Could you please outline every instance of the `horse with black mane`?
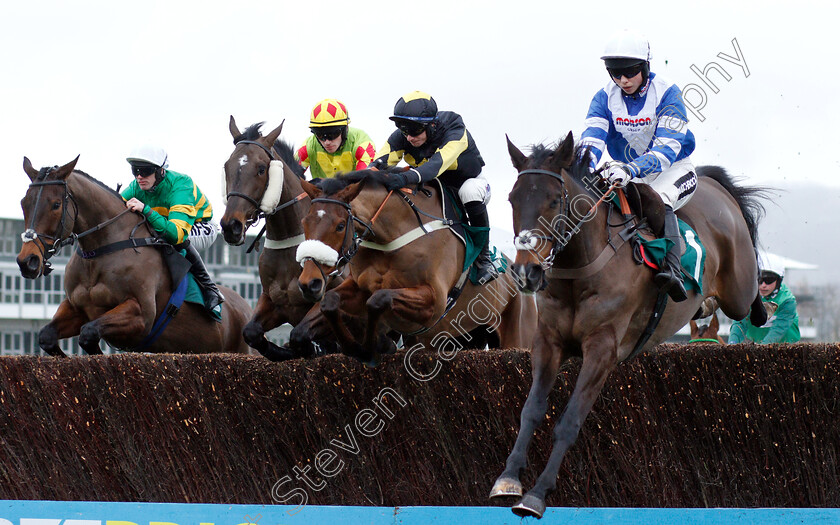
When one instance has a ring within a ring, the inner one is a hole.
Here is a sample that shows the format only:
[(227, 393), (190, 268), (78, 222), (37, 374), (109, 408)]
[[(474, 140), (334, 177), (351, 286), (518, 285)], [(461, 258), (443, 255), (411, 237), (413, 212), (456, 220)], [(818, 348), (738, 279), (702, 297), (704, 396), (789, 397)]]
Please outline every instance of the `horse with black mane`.
[[(497, 331), (501, 348), (528, 348), (536, 325), (536, 306), (532, 296), (519, 293), (510, 271), (485, 284), (473, 284), (468, 277), (469, 266), (465, 269), (466, 246), (450, 229), (451, 223), (441, 217), (444, 197), (440, 186), (430, 184), (401, 191), (388, 191), (383, 184), (390, 171), (361, 170), (321, 181), (319, 187), (303, 181), (303, 188), (313, 199), (308, 213), (302, 221), (307, 241), (299, 247), (297, 257), (303, 266), (298, 282), (303, 293), (313, 301), (320, 300), (320, 313), (311, 313), (306, 320), (322, 316), (327, 319), (344, 352), (366, 362), (376, 362), (381, 354), (393, 351), (395, 334), (403, 335), (410, 353), (416, 348), (439, 349), (444, 345), (454, 345), (454, 339), (487, 324)], [(347, 265), (350, 275), (332, 291), (326, 288), (328, 277)], [(311, 338), (305, 324), (292, 330), (291, 340)]]
[[(228, 129), (233, 137), (234, 149), (225, 164), (226, 208), (220, 223), (225, 241), (234, 246), (243, 245), (248, 228), (264, 217), (266, 240), (258, 261), (262, 291), (252, 317), (243, 331), (243, 337), (249, 345), (271, 360), (281, 360), (314, 355), (316, 347), (308, 342), (302, 343), (293, 351), (286, 347), (279, 347), (265, 337), (265, 333), (285, 323), (297, 325), (314, 306), (302, 296), (298, 283), (300, 266), (295, 259), (296, 247), (305, 239), (300, 221), (310, 207), (310, 198), (301, 188), (304, 170), (295, 159), (292, 147), (278, 138), (282, 130), (283, 123), (263, 137), (260, 131), (262, 123), (253, 124), (241, 132), (231, 115)], [(310, 331), (317, 340), (317, 348), (322, 352), (335, 352), (335, 344), (318, 335), (329, 329), (324, 325), (320, 330), (315, 326), (310, 326)], [(341, 282), (341, 276), (337, 276), (327, 285), (334, 286)]]
[[(725, 315), (740, 320), (752, 312), (754, 324), (763, 325), (761, 302), (757, 289), (756, 230), (763, 208), (758, 200), (763, 190), (739, 186), (721, 167), (697, 167), (698, 187), (691, 200), (678, 211), (678, 216), (692, 227), (706, 249), (702, 277), (702, 293), (691, 290), (686, 301), (671, 304), (654, 284), (652, 271), (634, 261), (632, 245), (623, 234), (630, 232), (627, 222), (620, 219), (608, 199), (600, 199), (593, 189), (599, 185), (598, 177), (590, 174), (587, 152), (575, 148), (571, 132), (557, 149), (536, 145), (529, 158), (508, 140), (508, 150), (519, 175), (510, 194), (518, 250), (514, 270), (527, 290), (538, 291), (539, 325), (532, 347), (532, 386), (523, 408), (519, 433), (504, 470), (491, 489), (490, 497), (515, 496), (521, 498), (512, 510), (520, 516), (543, 516), (546, 495), (556, 488), (556, 480), (564, 455), (576, 439), (582, 424), (612, 370), (621, 362), (666, 340), (698, 313), (705, 297), (714, 297)], [(572, 357), (582, 357), (582, 365), (576, 385), (555, 431), (551, 456), (532, 489), (524, 495), (519, 476), (526, 465), (527, 449), (536, 427), (545, 419), (548, 393), (553, 386), (561, 363)], [(657, 323), (651, 319), (658, 299), (668, 304)]]
[(35, 170), (28, 158), (24, 158), (23, 168), (32, 182), (21, 202), (26, 230), (17, 262), (23, 277), (33, 279), (50, 272), (49, 258), (63, 246), (76, 244), (77, 248), (66, 264), (64, 282), (66, 295), (52, 319), (39, 333), (39, 345), (48, 354), (61, 357), (65, 355), (58, 344), (58, 340), (78, 335), (81, 348), (89, 354), (102, 354), (99, 344), (102, 339), (114, 348), (155, 352), (188, 353), (221, 352), (244, 353), (248, 350), (240, 334), (251, 308), (243, 298), (230, 288), (222, 287), (226, 300), (222, 305), (220, 323), (213, 319), (203, 306), (185, 300), (180, 306), (170, 303), (174, 288), (172, 275), (161, 254), (174, 249), (159, 238), (143, 217), (129, 211), (119, 194), (85, 173), (74, 169), (77, 158), (63, 166)]

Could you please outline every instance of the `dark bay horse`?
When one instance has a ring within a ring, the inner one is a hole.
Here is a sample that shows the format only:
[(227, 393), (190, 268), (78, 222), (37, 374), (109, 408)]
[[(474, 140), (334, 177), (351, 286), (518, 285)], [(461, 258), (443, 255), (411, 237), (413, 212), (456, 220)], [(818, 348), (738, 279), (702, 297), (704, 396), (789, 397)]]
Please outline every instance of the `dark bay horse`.
[[(539, 325), (532, 349), (532, 385), (521, 414), (521, 427), (506, 466), (491, 490), (490, 497), (511, 496), (522, 497), (513, 510), (517, 515), (542, 517), (546, 495), (554, 490), (562, 459), (576, 437), (610, 373), (620, 362), (631, 356), (650, 318), (658, 293), (653, 281), (653, 271), (633, 261), (631, 243), (620, 245), (618, 233), (625, 225), (603, 202), (590, 211), (596, 200), (586, 188), (593, 185), (587, 153), (575, 149), (571, 132), (556, 150), (538, 144), (528, 158), (508, 140), (509, 153), (519, 175), (510, 195), (518, 250), (514, 270), (528, 289), (546, 288), (538, 293)], [(761, 309), (757, 286), (756, 228), (763, 209), (759, 201), (762, 190), (737, 186), (723, 169), (715, 167), (697, 168), (698, 188), (690, 201), (678, 211), (678, 216), (693, 227), (706, 249), (702, 296), (691, 291), (686, 302), (668, 303), (658, 327), (641, 350), (650, 349), (675, 333), (697, 313), (705, 297), (714, 296), (724, 314), (739, 320)], [(519, 475), (526, 465), (527, 449), (535, 429), (545, 418), (548, 394), (554, 383), (561, 363), (571, 357), (582, 357), (582, 366), (573, 392), (554, 432), (553, 447), (544, 470), (524, 498)], [(598, 271), (586, 271), (602, 252), (607, 254), (607, 263)], [(617, 251), (607, 247), (609, 243), (618, 246)], [(757, 317), (753, 322), (763, 324)]]
[[(311, 355), (313, 348), (310, 344), (301, 344), (295, 352), (277, 346), (265, 337), (265, 333), (285, 323), (297, 325), (313, 307), (311, 302), (303, 298), (298, 285), (300, 266), (295, 259), (296, 247), (305, 239), (301, 222), (310, 205), (310, 198), (302, 189), (303, 170), (294, 158), (292, 147), (278, 139), (283, 127), (282, 123), (264, 137), (260, 131), (261, 123), (252, 125), (240, 132), (232, 115), (228, 127), (236, 146), (224, 166), (227, 204), (225, 212), (220, 222), (225, 241), (232, 245), (243, 245), (247, 228), (261, 218), (265, 218), (266, 241), (259, 259), (259, 269), (262, 291), (252, 317), (243, 331), (244, 340), (268, 359), (279, 360)], [(320, 338), (319, 344), (322, 350), (333, 351), (332, 345)], [(278, 171), (278, 160), (282, 165), (282, 173)], [(341, 281), (340, 275), (332, 285)], [(272, 165), (276, 170), (270, 173)]]
[[(52, 320), (39, 332), (39, 345), (51, 356), (65, 356), (58, 344), (58, 340), (79, 335), (79, 345), (89, 354), (101, 354), (99, 343), (101, 339), (117, 349), (134, 349), (143, 341), (166, 306), (172, 294), (172, 279), (160, 252), (164, 248), (152, 245), (119, 250), (86, 259), (74, 251), (66, 265), (64, 282), (66, 297), (60, 304)], [(103, 247), (131, 239), (153, 239), (153, 231), (143, 218), (134, 213), (127, 213), (124, 200), (119, 194), (83, 172), (74, 169), (79, 157), (61, 167), (34, 169), (29, 159), (24, 158), (23, 168), (32, 182), (21, 202), (28, 241), (24, 243), (17, 259), (23, 277), (35, 279), (49, 269), (48, 259), (61, 246), (75, 242), (82, 252), (90, 254)], [(241, 330), (252, 308), (233, 290), (222, 286), (225, 297), (221, 324), (212, 319), (202, 306), (185, 301), (170, 323), (145, 351), (165, 353), (197, 353), (214, 352), (245, 353), (248, 349), (241, 337)]]
[[(448, 295), (462, 276), (465, 248), (461, 241), (440, 223), (441, 197), (437, 188), (430, 185), (428, 193), (420, 191), (410, 196), (398, 191), (390, 192), (381, 184), (384, 172), (364, 170), (322, 181), (320, 188), (304, 182), (303, 188), (314, 200), (303, 222), (307, 240), (299, 249), (298, 258), (304, 266), (298, 281), (304, 293), (314, 301), (321, 299), (320, 308), (338, 338), (342, 351), (365, 362), (376, 362), (379, 355), (393, 350), (389, 332), (398, 332), (406, 338), (406, 347), (422, 344), (419, 348), (438, 349), (449, 336), (456, 337), (483, 325), (494, 326), (504, 349), (529, 347), (536, 325), (536, 305), (533, 297), (519, 293), (510, 271), (481, 287), (466, 280), (462, 294), (445, 317)], [(325, 277), (349, 262), (349, 276), (333, 290), (324, 290)], [(344, 322), (345, 317), (338, 314), (345, 314), (360, 321), (356, 329)]]

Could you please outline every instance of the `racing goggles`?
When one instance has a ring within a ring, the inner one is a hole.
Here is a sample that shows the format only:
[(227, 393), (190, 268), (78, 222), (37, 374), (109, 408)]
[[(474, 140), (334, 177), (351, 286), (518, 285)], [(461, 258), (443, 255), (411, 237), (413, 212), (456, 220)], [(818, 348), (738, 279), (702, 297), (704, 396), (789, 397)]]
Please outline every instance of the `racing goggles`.
[(630, 79), (642, 72), (643, 68), (643, 63), (638, 64), (622, 68), (606, 68), (611, 76), (616, 79), (620, 79), (622, 76)]
[(338, 138), (342, 135), (342, 129), (336, 130), (317, 130), (313, 132), (320, 141), (329, 141), (334, 140)]
[(402, 122), (396, 125), (404, 136), (411, 136), (415, 137), (421, 135), (426, 129), (424, 125), (418, 123), (412, 122)]
[(147, 166), (134, 165), (132, 168), (132, 173), (134, 177), (141, 177), (145, 178), (150, 176), (156, 172), (158, 168), (154, 166)]

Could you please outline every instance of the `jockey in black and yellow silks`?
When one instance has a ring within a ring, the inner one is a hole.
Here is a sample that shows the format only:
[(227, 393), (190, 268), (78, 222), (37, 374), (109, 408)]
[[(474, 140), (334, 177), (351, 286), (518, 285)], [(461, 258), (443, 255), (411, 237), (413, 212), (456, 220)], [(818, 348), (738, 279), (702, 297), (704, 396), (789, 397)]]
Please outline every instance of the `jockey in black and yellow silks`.
[[(491, 197), (489, 183), (481, 175), (481, 169), (485, 164), (475, 143), (459, 114), (449, 111), (438, 111), (436, 101), (428, 94), (416, 90), (400, 98), (395, 105), (394, 114), (390, 119), (395, 122), (398, 130), (391, 134), (387, 141), (377, 153), (372, 167), (396, 166), (403, 159), (411, 168), (407, 172), (392, 175), (386, 187), (394, 189), (439, 178), (443, 184), (456, 189), (466, 211), (470, 225), (490, 229), (486, 206)], [(498, 276), (489, 247), (489, 238), (485, 243), (475, 263), (478, 282), (487, 282)]]

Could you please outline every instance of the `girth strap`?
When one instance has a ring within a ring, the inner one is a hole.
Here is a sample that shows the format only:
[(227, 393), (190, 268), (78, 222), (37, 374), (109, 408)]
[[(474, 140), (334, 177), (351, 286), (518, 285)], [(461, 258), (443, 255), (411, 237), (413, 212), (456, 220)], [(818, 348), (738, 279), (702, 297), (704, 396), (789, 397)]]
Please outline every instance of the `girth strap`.
[(369, 241), (360, 241), (360, 247), (386, 252), (393, 251), (405, 246), (417, 239), (431, 232), (449, 227), (449, 221), (435, 220), (417, 227), (410, 231), (385, 244), (380, 244)]
[(76, 245), (76, 253), (84, 259), (91, 259), (126, 249), (131, 248), (135, 248), (147, 246), (171, 246), (163, 240), (156, 238), (140, 238), (138, 239), (129, 239), (120, 241), (99, 247), (93, 250), (82, 250), (80, 246)]

